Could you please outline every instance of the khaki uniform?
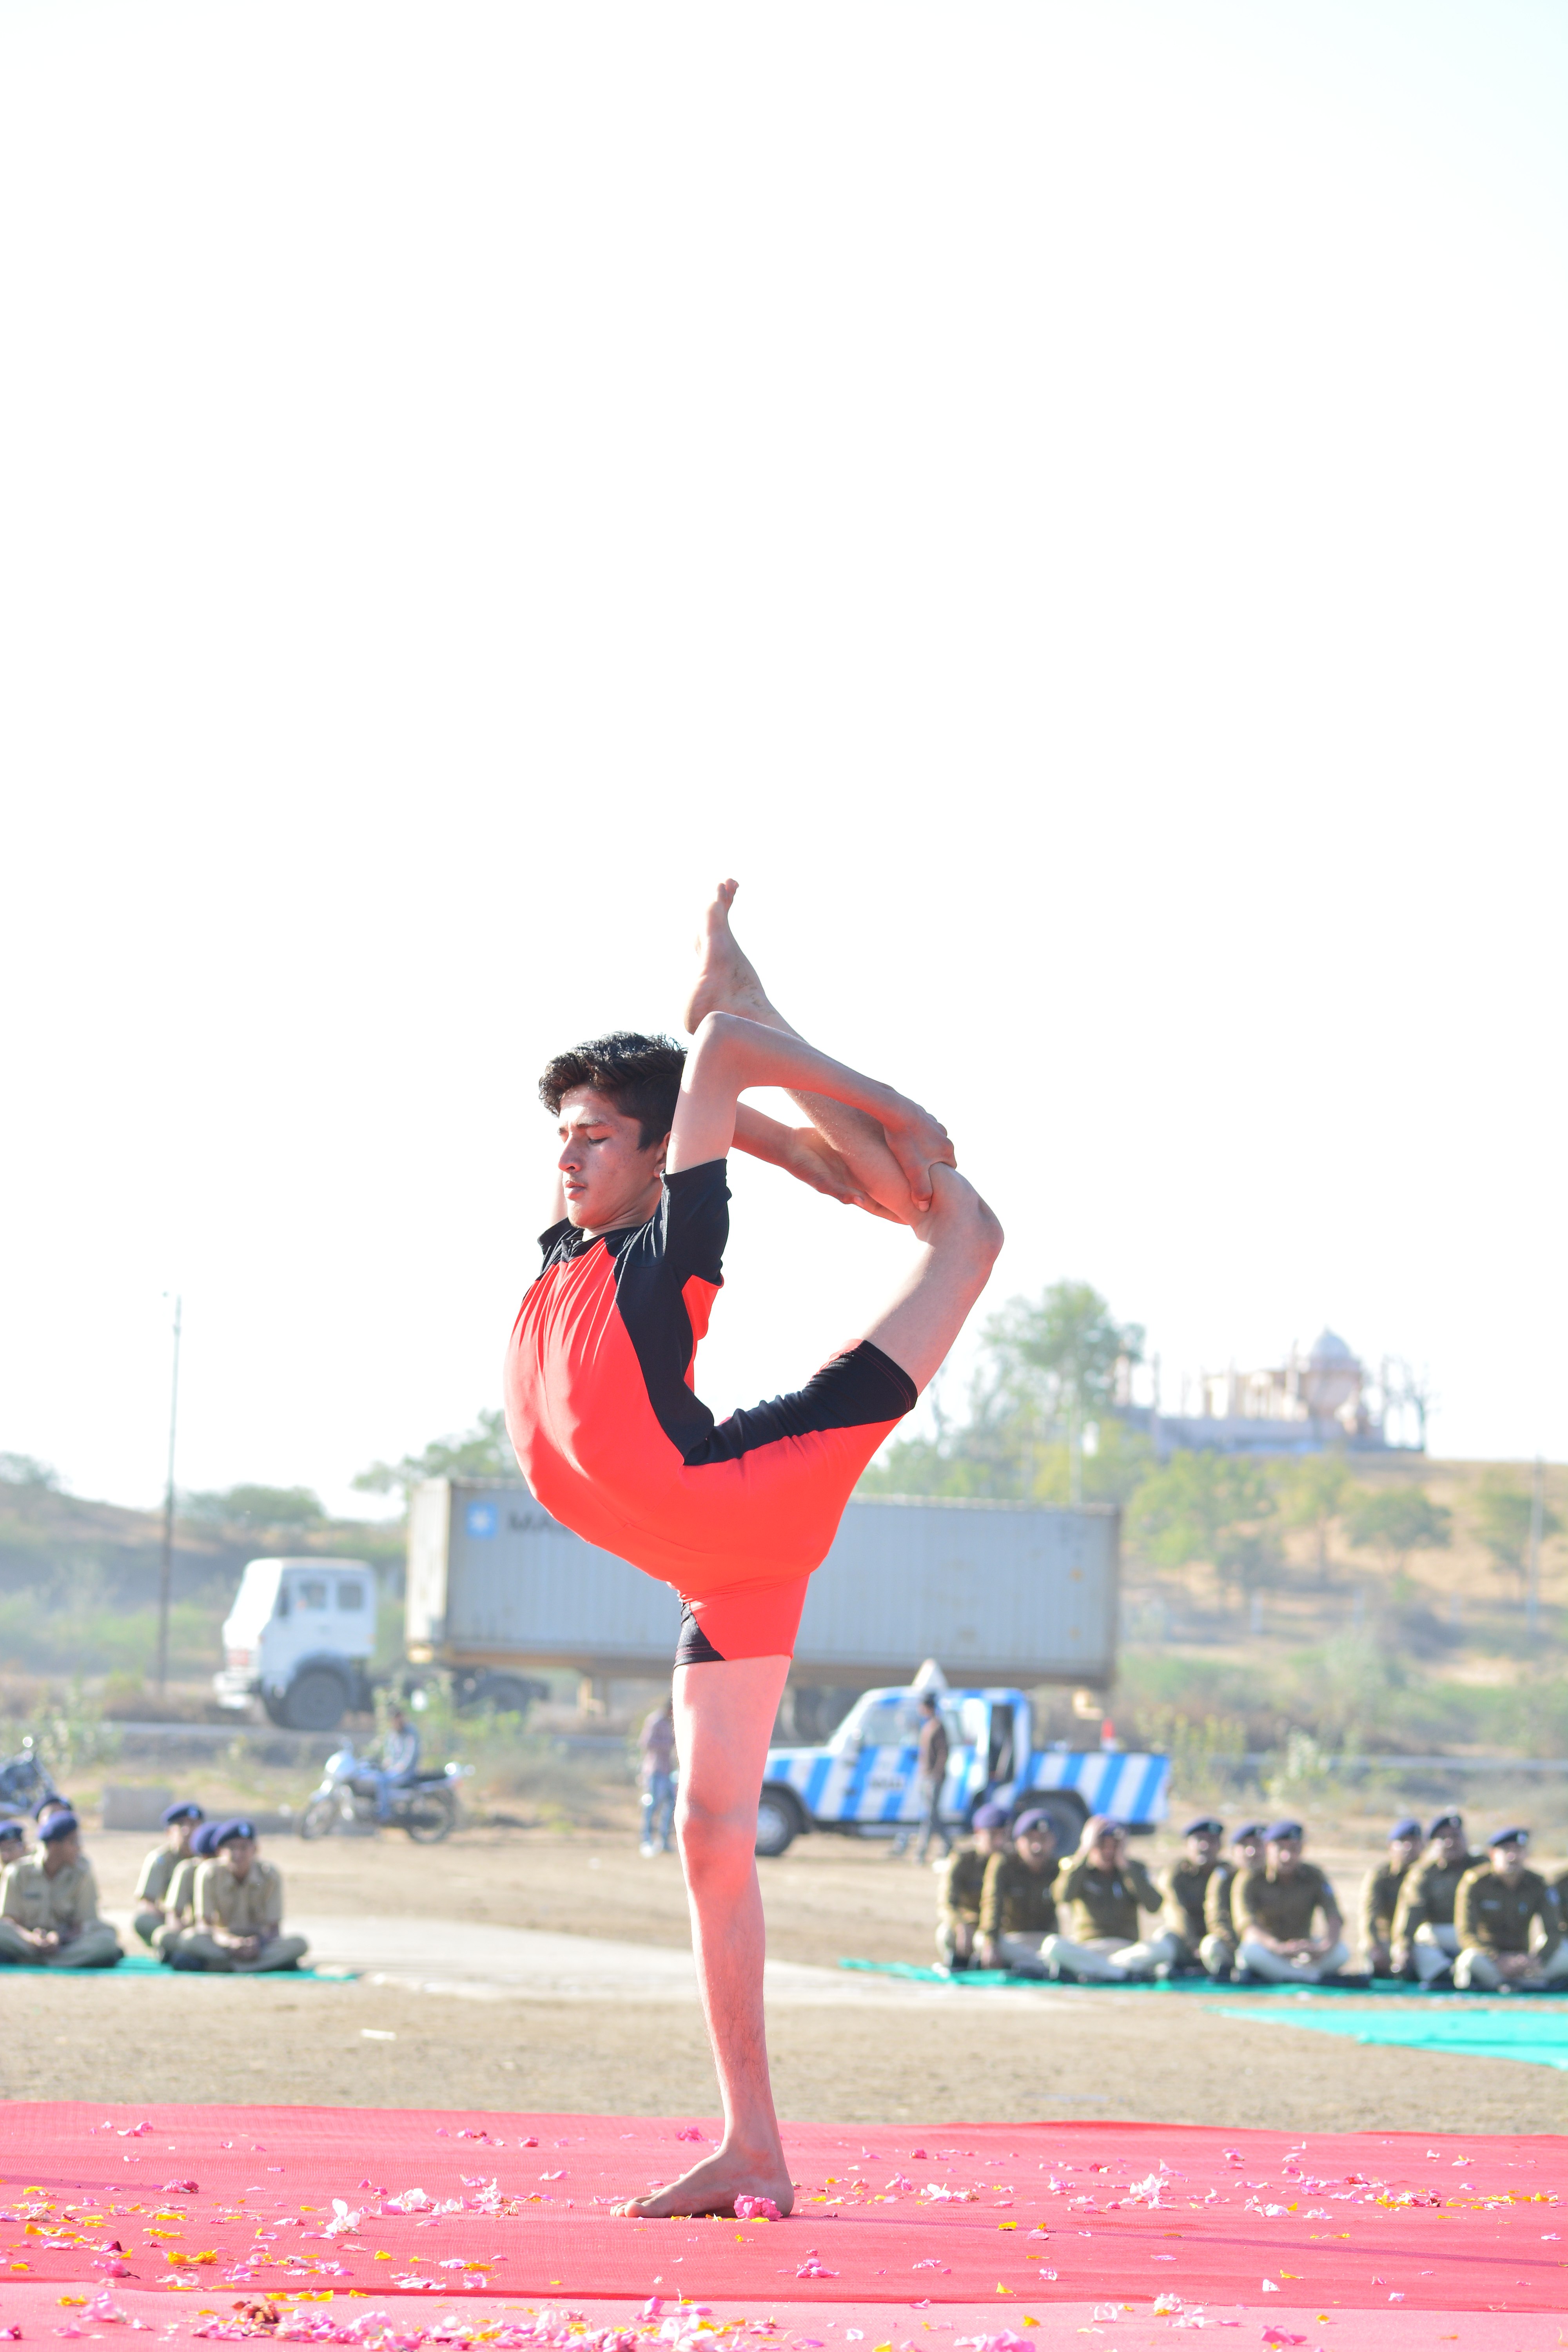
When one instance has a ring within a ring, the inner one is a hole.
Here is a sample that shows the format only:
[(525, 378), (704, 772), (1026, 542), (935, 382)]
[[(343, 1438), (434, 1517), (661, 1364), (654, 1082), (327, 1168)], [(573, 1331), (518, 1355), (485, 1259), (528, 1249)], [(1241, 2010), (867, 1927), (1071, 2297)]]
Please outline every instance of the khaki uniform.
[(1226, 1978), (1235, 1964), (1240, 1932), (1233, 1915), (1232, 1897), (1240, 1872), (1236, 1863), (1219, 1860), (1210, 1876), (1205, 1896), (1204, 1919), (1205, 1932), (1198, 1948), (1204, 1967), (1211, 1976)]
[[(96, 1882), (91, 1865), (84, 1857), (67, 1864), (52, 1877), (46, 1874), (42, 1853), (27, 1856), (8, 1867), (0, 1885), (0, 1963), (70, 1968), (114, 1966), (123, 1956), (112, 1927), (99, 1918)], [(58, 1948), (41, 1954), (16, 1933), (17, 1927), (32, 1931), (53, 1930), (62, 1938)]]
[[(201, 1862), (195, 1874), (195, 1925), (179, 1932), (166, 1954), (174, 1968), (225, 1972), (258, 1972), (294, 1966), (309, 1949), (306, 1938), (281, 1934), (282, 1881), (277, 1867), (257, 1856), (243, 1881), (237, 1877), (224, 1858)], [(213, 1929), (261, 1938), (261, 1948), (253, 1959), (241, 1958), (216, 1939)]]
[(139, 1907), (133, 1917), (133, 1928), (142, 1941), (156, 1949), (155, 1939), (158, 1929), (164, 1924), (163, 1908), (167, 1901), (169, 1887), (184, 1858), (165, 1844), (154, 1848), (145, 1858), (134, 1894)]
[[(1489, 1859), (1467, 1873), (1458, 1888), (1455, 1922), (1460, 1949), (1453, 1969), (1456, 1988), (1497, 1991), (1507, 1979), (1495, 1962), (1503, 1955), (1530, 1954), (1536, 1980), (1550, 1983), (1568, 1982), (1568, 1955), (1555, 1896), (1541, 1874), (1526, 1869), (1511, 1887), (1491, 1866)], [(1541, 1933), (1532, 1953), (1531, 1927), (1538, 1923)]]
[(179, 1936), (193, 1926), (195, 1881), (202, 1859), (192, 1854), (177, 1859), (163, 1897), (164, 1916), (147, 1938), (161, 1958), (167, 1960)]
[(1206, 1864), (1195, 1865), (1184, 1857), (1168, 1864), (1157, 1882), (1163, 1897), (1162, 1924), (1164, 1930), (1176, 1937), (1182, 1948), (1182, 1959), (1188, 1961), (1196, 1960), (1205, 1934), (1205, 1902), (1208, 1887), (1217, 1871), (1225, 1866), (1217, 1859)]
[(979, 1925), (982, 1937), (997, 1942), (999, 1964), (1016, 1972), (1038, 1974), (1041, 1948), (1057, 1931), (1058, 1913), (1052, 1888), (1060, 1870), (1059, 1861), (1052, 1856), (1042, 1872), (1030, 1871), (1015, 1851), (1004, 1850), (988, 1858), (982, 1893)]
[(1368, 1872), (1361, 1888), (1359, 1916), (1361, 1949), (1369, 1961), (1374, 1950), (1380, 1948), (1389, 1952), (1391, 1967), (1394, 1921), (1400, 1892), (1414, 1864), (1397, 1867), (1386, 1861)]
[(1288, 1877), (1277, 1877), (1263, 1866), (1244, 1873), (1232, 1895), (1233, 1912), (1241, 1929), (1238, 1956), (1242, 1967), (1275, 1982), (1319, 1982), (1339, 1971), (1350, 1959), (1349, 1947), (1342, 1937), (1321, 1959), (1296, 1960), (1275, 1952), (1257, 1938), (1256, 1928), (1283, 1940), (1310, 1937), (1317, 1912), (1338, 1914), (1337, 1899), (1328, 1876), (1315, 1865), (1302, 1861)]
[(1172, 1931), (1145, 1941), (1139, 1940), (1139, 1912), (1159, 1913), (1164, 1901), (1141, 1862), (1129, 1859), (1108, 1872), (1081, 1858), (1071, 1864), (1057, 1889), (1059, 1903), (1067, 1910), (1073, 1935), (1050, 1937), (1041, 1948), (1041, 1958), (1051, 1966), (1093, 1980), (1114, 1981), (1151, 1974), (1160, 1964), (1173, 1966), (1181, 1956), (1181, 1939)]
[(1480, 1865), (1484, 1857), (1468, 1853), (1452, 1864), (1435, 1855), (1423, 1857), (1410, 1869), (1402, 1886), (1394, 1921), (1392, 1956), (1396, 1969), (1412, 1963), (1424, 1984), (1443, 1974), (1458, 1956), (1459, 1945), (1455, 1921), (1455, 1905), (1459, 1884), (1468, 1873)]
[(947, 1861), (942, 1875), (942, 1909), (936, 1932), (937, 1948), (942, 1957), (951, 1964), (958, 1950), (956, 1931), (961, 1926), (969, 1928), (972, 1941), (979, 1927), (982, 1896), (989, 1857), (970, 1843), (957, 1846)]

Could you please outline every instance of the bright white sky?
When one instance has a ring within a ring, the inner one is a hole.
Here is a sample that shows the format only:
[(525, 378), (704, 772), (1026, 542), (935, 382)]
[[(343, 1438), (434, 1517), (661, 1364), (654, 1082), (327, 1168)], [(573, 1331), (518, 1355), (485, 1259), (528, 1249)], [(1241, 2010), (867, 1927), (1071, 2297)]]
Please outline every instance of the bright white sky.
[[(162, 1486), (169, 1290), (185, 1294), (181, 1484), (306, 1481), (341, 1506), (356, 1468), (463, 1424), (492, 1401), (552, 1151), (532, 1079), (552, 1047), (603, 1026), (677, 1021), (695, 911), (716, 874), (743, 878), (738, 929), (799, 1026), (937, 1108), (1010, 1231), (995, 1297), (1080, 1276), (1148, 1328), (1173, 1407), (1183, 1370), (1271, 1361), (1329, 1320), (1360, 1350), (1430, 1368), (1439, 1453), (1564, 1455), (1561, 946), (1568, 498), (1568, 18), (1553, 0), (1017, 2), (556, 6), (438, 0), (10, 0), (0, 21), (0, 750), (7, 780), (1, 1446), (45, 1455), (82, 1492), (144, 1503)], [(742, 1165), (729, 1280), (700, 1384), (719, 1410), (799, 1382), (895, 1279), (902, 1237)]]

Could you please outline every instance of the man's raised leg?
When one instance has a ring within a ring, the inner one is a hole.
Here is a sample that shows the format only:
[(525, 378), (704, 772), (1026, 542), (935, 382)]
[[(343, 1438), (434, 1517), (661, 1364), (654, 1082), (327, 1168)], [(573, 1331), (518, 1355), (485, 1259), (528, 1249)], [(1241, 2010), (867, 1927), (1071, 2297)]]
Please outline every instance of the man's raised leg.
[(763, 1990), (765, 1930), (755, 1860), (757, 1806), (766, 1753), (790, 1661), (780, 1656), (700, 1664), (677, 1668), (673, 1687), (679, 1771), (677, 1834), (686, 1879), (699, 1982), (719, 2082), (725, 2128), (719, 2147), (672, 2185), (616, 2208), (626, 2217), (648, 2218), (731, 2210), (737, 2194), (771, 2198), (783, 2214), (794, 2201), (772, 2098), (764, 2030)]
[(998, 1220), (972, 1185), (954, 1170), (938, 1162), (930, 1171), (932, 1191), (931, 1208), (911, 1227), (920, 1255), (891, 1302), (861, 1335), (889, 1355), (922, 1391), (940, 1369), (988, 1280), (1005, 1238)]
[[(739, 886), (731, 879), (720, 883), (706, 911), (698, 946), (700, 969), (684, 1015), (688, 1032), (694, 1034), (707, 1013), (717, 1012), (732, 1013), (795, 1037), (800, 1034), (771, 1002), (754, 968), (732, 935), (729, 914)], [(791, 1090), (791, 1097), (826, 1141), (841, 1155), (858, 1181), (879, 1205), (900, 1222), (913, 1222), (909, 1187), (877, 1120), (868, 1113), (825, 1097)]]

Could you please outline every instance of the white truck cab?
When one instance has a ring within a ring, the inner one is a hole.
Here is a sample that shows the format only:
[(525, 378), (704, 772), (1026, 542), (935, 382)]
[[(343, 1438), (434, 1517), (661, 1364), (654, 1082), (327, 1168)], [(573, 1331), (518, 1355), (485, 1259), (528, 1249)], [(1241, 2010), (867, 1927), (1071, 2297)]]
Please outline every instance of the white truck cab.
[(927, 1677), (910, 1687), (874, 1689), (864, 1694), (828, 1741), (820, 1748), (770, 1749), (759, 1808), (757, 1853), (779, 1855), (802, 1832), (816, 1829), (868, 1837), (889, 1836), (923, 1817), (917, 1767), (922, 1699), (928, 1688), (935, 1695), (950, 1742), (940, 1813), (950, 1829), (963, 1829), (981, 1801), (1002, 1803), (1016, 1817), (1028, 1804), (1050, 1814), (1059, 1850), (1069, 1851), (1089, 1812), (1111, 1813), (1135, 1832), (1151, 1830), (1166, 1816), (1170, 1771), (1169, 1758), (1110, 1749), (1078, 1750), (1063, 1743), (1035, 1748), (1031, 1706), (1025, 1692), (1004, 1687), (952, 1689)]
[(247, 1563), (223, 1633), (226, 1665), (213, 1679), (219, 1704), (240, 1710), (258, 1697), (271, 1721), (293, 1729), (321, 1731), (334, 1729), (347, 1712), (365, 1710), (372, 1703), (367, 1667), (375, 1649), (377, 1590), (374, 1570), (363, 1559), (309, 1558), (258, 1559)]

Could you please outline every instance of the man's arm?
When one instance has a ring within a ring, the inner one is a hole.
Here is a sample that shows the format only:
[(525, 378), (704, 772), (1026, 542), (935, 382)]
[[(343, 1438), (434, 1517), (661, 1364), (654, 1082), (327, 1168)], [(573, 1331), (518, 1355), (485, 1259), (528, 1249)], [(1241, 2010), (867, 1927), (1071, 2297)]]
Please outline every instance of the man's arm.
[(793, 1129), (746, 1104), (738, 1104), (735, 1114), (733, 1148), (780, 1168), (826, 1196), (894, 1222), (900, 1222), (858, 1185), (842, 1157), (815, 1128)]
[[(916, 1215), (923, 1215), (931, 1204), (930, 1167), (935, 1162), (955, 1163), (952, 1144), (942, 1124), (897, 1091), (848, 1068), (793, 1035), (729, 1013), (710, 1013), (701, 1021), (687, 1057), (667, 1161), (671, 1173), (726, 1157), (735, 1138), (738, 1096), (752, 1087), (773, 1087), (817, 1094), (865, 1111), (879, 1123)], [(889, 1198), (882, 1204), (899, 1212), (899, 1201)]]

